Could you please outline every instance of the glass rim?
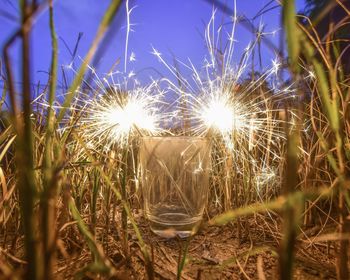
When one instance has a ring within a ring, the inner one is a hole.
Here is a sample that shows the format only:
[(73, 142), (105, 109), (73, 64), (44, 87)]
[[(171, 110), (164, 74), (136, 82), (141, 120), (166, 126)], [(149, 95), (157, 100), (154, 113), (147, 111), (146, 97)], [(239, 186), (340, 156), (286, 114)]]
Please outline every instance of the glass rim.
[(175, 135), (157, 136), (151, 136), (147, 135), (149, 136), (143, 136), (142, 135), (141, 140), (156, 140), (160, 139), (167, 140), (175, 139), (192, 140), (207, 141), (211, 140), (207, 137), (199, 136), (193, 136), (179, 135)]

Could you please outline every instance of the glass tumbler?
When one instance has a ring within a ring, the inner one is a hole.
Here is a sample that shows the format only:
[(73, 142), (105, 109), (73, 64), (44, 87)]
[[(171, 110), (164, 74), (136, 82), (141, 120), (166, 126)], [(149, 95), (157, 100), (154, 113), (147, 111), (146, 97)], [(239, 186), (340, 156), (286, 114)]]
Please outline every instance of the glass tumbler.
[(141, 141), (140, 150), (140, 170), (145, 214), (150, 222), (151, 231), (163, 237), (170, 238), (177, 236), (184, 238), (196, 233), (200, 224), (207, 199), (209, 184), (210, 156), (211, 148), (210, 142), (207, 138), (197, 137), (175, 136), (161, 137), (143, 137)]

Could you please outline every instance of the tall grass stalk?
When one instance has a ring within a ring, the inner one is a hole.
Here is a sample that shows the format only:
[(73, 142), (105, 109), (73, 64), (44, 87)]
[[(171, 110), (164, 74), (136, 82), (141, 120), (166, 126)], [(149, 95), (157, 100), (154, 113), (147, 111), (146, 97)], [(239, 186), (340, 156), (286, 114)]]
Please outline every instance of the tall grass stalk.
[[(303, 205), (303, 198), (296, 196), (292, 203), (286, 204), (283, 215), (283, 235), (280, 246), (279, 261), (279, 271), (280, 279), (283, 279), (287, 280), (292, 279), (293, 271), (293, 263), (295, 243), (300, 223)], [(298, 176), (300, 137), (300, 122), (303, 118), (299, 110), (298, 109), (299, 115), (296, 126), (296, 129), (290, 129), (290, 127), (286, 127), (287, 142), (286, 165), (285, 179), (283, 186), (283, 192), (286, 196), (296, 191), (299, 183)], [(294, 0), (287, 0), (283, 2), (283, 19), (285, 34), (286, 34), (290, 66), (294, 77), (298, 84), (300, 69), (299, 63), (300, 49), (299, 37), (297, 31), (297, 20), (295, 12), (295, 5)], [(301, 94), (297, 95), (301, 99)]]
[(15, 121), (15, 126), (17, 135), (16, 142), (16, 157), (18, 186), (20, 199), (22, 222), (25, 235), (25, 239), (26, 259), (28, 263), (27, 270), (27, 279), (41, 279), (43, 267), (40, 262), (37, 231), (37, 214), (35, 210), (36, 194), (37, 196), (36, 180), (34, 172), (33, 145), (33, 140), (31, 120), (31, 68), (30, 53), (31, 49), (30, 42), (30, 33), (32, 25), (33, 7), (29, 2), (24, 0), (20, 4), (21, 16), (21, 22), (22, 26), (20, 33), (22, 43), (21, 47), (22, 63), (22, 95), (21, 108), (20, 112), (16, 110), (17, 106), (17, 102), (14, 97), (15, 93), (13, 84), (10, 86), (12, 98), (11, 98), (13, 110)]
[(58, 51), (58, 46), (55, 29), (53, 7), (53, 1), (49, 0), (49, 22), (52, 48), (50, 74), (48, 104), (46, 124), (46, 129), (43, 165), (43, 190), (41, 202), (42, 206), (42, 229), (44, 265), (44, 279), (51, 279), (55, 263), (55, 259), (57, 232), (55, 229), (56, 217), (57, 189), (59, 182), (57, 165), (53, 164), (55, 159), (54, 152), (54, 143), (55, 139), (54, 135), (55, 117), (53, 106), (55, 100), (55, 96), (57, 81)]

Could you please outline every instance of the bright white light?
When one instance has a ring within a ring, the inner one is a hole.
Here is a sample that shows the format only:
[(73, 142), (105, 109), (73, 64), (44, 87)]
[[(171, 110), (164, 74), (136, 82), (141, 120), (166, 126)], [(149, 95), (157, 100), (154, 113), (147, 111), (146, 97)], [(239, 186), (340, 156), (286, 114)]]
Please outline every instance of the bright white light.
[(143, 130), (154, 131), (156, 127), (155, 120), (154, 116), (150, 115), (152, 114), (143, 103), (142, 100), (129, 100), (125, 106), (115, 105), (107, 107), (105, 111), (101, 111), (97, 116), (101, 123), (105, 123), (105, 126), (110, 127), (110, 131), (115, 139), (119, 139), (127, 134), (135, 127), (138, 129)]
[(103, 147), (106, 151), (113, 145), (123, 146), (128, 145), (131, 138), (146, 135), (159, 135), (162, 131), (160, 124), (165, 115), (161, 113), (163, 92), (158, 90), (158, 85), (156, 81), (146, 87), (137, 87), (127, 92), (123, 91), (119, 84), (109, 84), (107, 79), (107, 84), (106, 88), (111, 90), (90, 99), (86, 99), (84, 109), (85, 113), (81, 119), (82, 127), (82, 134), (87, 143), (96, 148)]
[(226, 100), (213, 100), (207, 105), (209, 107), (203, 108), (202, 118), (207, 127), (212, 127), (218, 129), (222, 133), (228, 133), (234, 130), (239, 130), (243, 125), (243, 121), (241, 117), (236, 113), (233, 107), (228, 104)]
[(140, 129), (148, 130), (151, 131), (155, 130), (156, 127), (155, 122), (156, 121), (154, 117), (151, 112), (147, 109), (146, 104), (142, 104), (137, 102), (137, 100), (131, 100), (133, 101), (129, 101), (124, 110), (125, 114), (129, 119), (130, 126), (129, 129), (131, 129), (133, 124), (134, 125)]
[[(189, 81), (176, 69), (172, 65), (168, 64), (157, 49), (153, 48), (152, 52), (176, 79), (178, 84), (168, 79), (169, 89), (178, 94), (179, 108), (184, 113), (185, 123), (191, 125), (190, 132), (196, 135), (217, 137), (224, 142), (226, 148), (236, 155), (245, 157), (247, 160), (251, 160), (252, 151), (256, 151), (260, 155), (262, 151), (269, 155), (280, 157), (271, 147), (278, 149), (281, 141), (284, 137), (284, 132), (281, 128), (284, 121), (278, 118), (281, 100), (290, 99), (294, 90), (291, 85), (286, 88), (280, 88), (279, 77), (275, 78), (282, 66), (281, 61), (277, 58), (272, 61), (271, 67), (257, 74), (251, 79), (246, 79), (245, 74), (249, 73), (251, 60), (254, 50), (258, 45), (258, 39), (249, 43), (242, 54), (238, 65), (233, 65), (235, 49), (235, 30), (237, 18), (236, 11), (233, 17), (232, 28), (227, 34), (227, 40), (223, 49), (222, 44), (223, 33), (227, 30), (221, 26), (216, 29), (215, 20), (215, 9), (205, 31), (205, 39), (209, 54), (205, 57), (202, 68), (197, 68), (189, 58), (188, 63), (176, 59), (177, 63), (193, 73), (193, 81)], [(259, 31), (261, 36), (274, 35), (276, 31), (264, 32), (262, 23)]]

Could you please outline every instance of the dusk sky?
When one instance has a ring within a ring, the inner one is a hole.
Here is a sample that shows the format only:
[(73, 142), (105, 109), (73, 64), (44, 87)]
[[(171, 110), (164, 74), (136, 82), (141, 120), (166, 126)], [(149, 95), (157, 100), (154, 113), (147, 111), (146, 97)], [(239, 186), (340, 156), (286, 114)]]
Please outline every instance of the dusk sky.
[[(133, 51), (136, 55), (136, 61), (128, 65), (128, 71), (134, 70), (142, 82), (147, 82), (148, 77), (158, 78), (159, 74), (154, 69), (166, 76), (171, 76), (168, 72), (151, 53), (153, 46), (163, 54), (165, 59), (171, 64), (173, 60), (172, 55), (183, 61), (189, 57), (196, 67), (201, 67), (207, 52), (203, 37), (205, 26), (211, 17), (213, 6), (208, 0), (130, 0), (130, 6), (137, 6), (131, 15), (131, 22), (135, 24), (129, 40), (129, 54)], [(72, 62), (72, 58), (68, 48), (73, 51), (79, 32), (83, 33), (74, 63), (77, 67), (86, 53), (95, 35), (100, 19), (111, 1), (104, 0), (81, 0), (77, 1), (65, 0), (56, 0), (54, 4), (56, 31), (59, 37), (59, 65), (66, 65)], [(48, 23), (48, 10), (46, 9), (40, 14), (35, 23), (32, 35), (33, 77), (33, 82), (47, 83), (47, 73), (50, 65), (51, 45)], [(108, 40), (97, 64), (98, 71), (102, 76), (118, 59), (122, 59), (117, 69), (123, 71), (123, 64), (125, 40), (125, 6), (123, 3), (107, 35)], [(17, 1), (11, 0), (0, 0), (0, 44), (2, 52), (4, 42), (14, 31), (18, 25), (18, 17)], [(266, 0), (257, 0), (251, 1), (237, 0), (237, 13), (250, 19), (254, 17), (262, 7), (270, 1)], [(257, 25), (261, 22), (265, 24), (265, 31), (270, 32), (279, 29), (280, 9), (274, 9), (255, 19), (253, 23)], [(254, 36), (246, 29), (239, 24), (236, 34), (236, 52), (234, 59), (238, 61), (243, 50)], [(264, 47), (262, 51), (264, 65), (268, 65), (275, 55), (272, 51)], [(19, 48), (17, 44), (12, 53), (12, 58), (18, 72), (20, 68)], [(217, 22), (229, 23), (229, 15), (217, 12)], [(269, 38), (278, 46), (280, 33)], [(304, 0), (297, 0), (297, 10), (303, 10)], [(228, 3), (228, 8), (233, 9), (233, 1), (222, 1), (223, 4)], [(16, 81), (21, 77), (17, 75)], [(277, 4), (272, 3), (271, 7)]]

